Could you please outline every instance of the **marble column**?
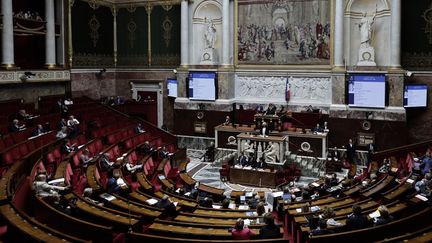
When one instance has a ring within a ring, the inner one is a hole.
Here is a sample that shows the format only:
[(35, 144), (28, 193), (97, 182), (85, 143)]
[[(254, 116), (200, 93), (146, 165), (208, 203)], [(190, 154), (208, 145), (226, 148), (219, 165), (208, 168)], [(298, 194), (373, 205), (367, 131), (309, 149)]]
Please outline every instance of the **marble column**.
[(392, 68), (400, 68), (401, 66), (400, 61), (401, 39), (401, 0), (392, 0), (391, 5), (391, 46), (390, 51), (391, 49), (390, 66)]
[(189, 11), (188, 0), (182, 0), (181, 3), (181, 66), (187, 66), (189, 63), (189, 53), (188, 46), (189, 42), (188, 37), (188, 28), (189, 22), (188, 24), (189, 16)]
[(230, 24), (229, 26), (230, 20), (229, 16), (230, 14), (229, 8), (230, 4), (230, 0), (223, 0), (222, 5), (222, 65), (228, 65), (230, 64), (229, 59), (230, 41), (229, 43), (230, 35)]
[(335, 18), (334, 45), (334, 66), (337, 67), (343, 67), (344, 65), (343, 38), (343, 33), (344, 11), (344, 0), (336, 0), (335, 14)]
[(55, 32), (55, 17), (54, 0), (45, 0), (45, 17), (46, 25), (45, 46), (45, 65), (47, 68), (51, 68), (55, 67), (56, 63), (56, 53)]
[(15, 66), (14, 59), (14, 47), (13, 24), (13, 15), (12, 0), (1, 0), (1, 13), (3, 16), (2, 42), (2, 58), (1, 62), (3, 66), (7, 68), (11, 68)]

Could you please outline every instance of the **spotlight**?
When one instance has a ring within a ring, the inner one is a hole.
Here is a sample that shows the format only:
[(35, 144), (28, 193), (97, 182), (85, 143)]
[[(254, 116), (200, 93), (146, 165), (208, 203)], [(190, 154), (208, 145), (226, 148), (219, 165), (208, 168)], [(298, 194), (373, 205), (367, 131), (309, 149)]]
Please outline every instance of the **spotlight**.
[(100, 76), (101, 78), (106, 71), (106, 68), (104, 68), (100, 70), (98, 71), (100, 72), (96, 73), (96, 76), (100, 78)]
[(405, 75), (408, 77), (410, 77), (414, 74), (410, 71), (406, 71)]

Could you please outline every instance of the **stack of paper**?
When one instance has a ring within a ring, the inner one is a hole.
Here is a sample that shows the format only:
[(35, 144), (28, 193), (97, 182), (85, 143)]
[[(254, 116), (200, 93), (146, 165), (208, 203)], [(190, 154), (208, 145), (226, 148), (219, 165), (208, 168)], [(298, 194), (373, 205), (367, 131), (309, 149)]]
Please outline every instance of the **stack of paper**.
[(145, 201), (150, 205), (154, 205), (159, 201), (157, 200), (152, 198)]
[(368, 217), (372, 218), (376, 218), (380, 217), (380, 212), (377, 210), (372, 213), (368, 215), (370, 216)]

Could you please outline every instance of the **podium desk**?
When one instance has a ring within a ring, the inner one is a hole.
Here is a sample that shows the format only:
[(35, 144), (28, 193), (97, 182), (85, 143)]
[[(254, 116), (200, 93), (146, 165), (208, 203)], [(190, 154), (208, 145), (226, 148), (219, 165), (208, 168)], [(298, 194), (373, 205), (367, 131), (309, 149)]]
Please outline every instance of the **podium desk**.
[(266, 122), (267, 124), (268, 129), (272, 131), (281, 129), (280, 128), (280, 117), (277, 115), (267, 115), (258, 113), (254, 115), (254, 123), (256, 128), (260, 128), (261, 127), (263, 122)]
[(259, 187), (269, 187), (276, 188), (276, 172), (268, 169), (263, 170), (259, 169), (247, 169), (235, 167), (230, 167), (230, 175), (229, 179), (231, 183), (240, 184)]
[(305, 155), (317, 157), (326, 158), (327, 154), (328, 134), (326, 133), (317, 133), (319, 134), (309, 133), (295, 132), (287, 131), (283, 131), (279, 133), (286, 136), (286, 140), (288, 145), (287, 150), (292, 151), (301, 150), (303, 144), (308, 144), (309, 148), (309, 151), (305, 151)]

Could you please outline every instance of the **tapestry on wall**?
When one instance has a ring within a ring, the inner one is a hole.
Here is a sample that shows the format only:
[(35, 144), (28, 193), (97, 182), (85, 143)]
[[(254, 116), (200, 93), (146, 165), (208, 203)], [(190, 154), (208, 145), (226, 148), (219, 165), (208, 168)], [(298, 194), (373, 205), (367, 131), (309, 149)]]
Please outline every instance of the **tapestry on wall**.
[(237, 55), (238, 64), (304, 65), (325, 65), (329, 64), (330, 54), (330, 0), (282, 0), (274, 1), (272, 0), (264, 1), (238, 0)]

